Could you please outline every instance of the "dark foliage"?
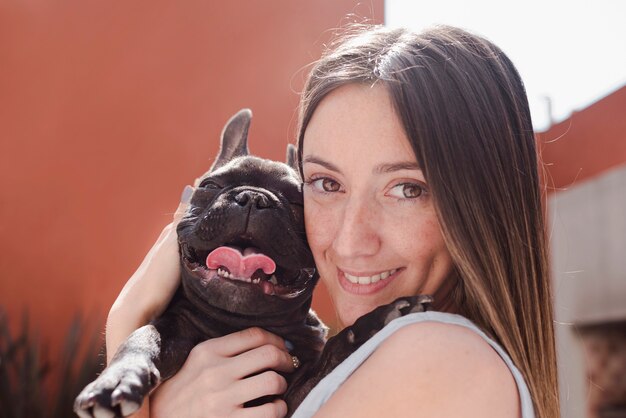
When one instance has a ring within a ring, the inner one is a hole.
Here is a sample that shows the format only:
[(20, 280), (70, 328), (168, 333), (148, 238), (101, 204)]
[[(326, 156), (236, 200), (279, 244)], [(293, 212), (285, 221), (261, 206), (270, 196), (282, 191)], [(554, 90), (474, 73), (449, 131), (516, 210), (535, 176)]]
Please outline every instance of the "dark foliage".
[(41, 342), (37, 331), (31, 329), (27, 314), (23, 315), (21, 326), (16, 335), (12, 335), (6, 313), (0, 307), (0, 418), (66, 418), (74, 416), (72, 409), (74, 399), (83, 387), (95, 378), (103, 368), (104, 358), (99, 352), (104, 352), (100, 348), (102, 339), (100, 331), (101, 327), (87, 329), (86, 321), (77, 316), (68, 329), (63, 350), (58, 358), (50, 359), (44, 346)]

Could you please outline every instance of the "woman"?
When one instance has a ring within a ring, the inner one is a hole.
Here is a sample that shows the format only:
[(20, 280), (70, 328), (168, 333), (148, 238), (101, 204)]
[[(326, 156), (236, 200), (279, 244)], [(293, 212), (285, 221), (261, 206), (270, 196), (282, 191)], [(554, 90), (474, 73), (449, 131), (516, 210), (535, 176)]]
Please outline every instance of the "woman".
[[(441, 317), (427, 320), (415, 313), (416, 319), (390, 335), (358, 367), (319, 410), (315, 416), (533, 417), (522, 395), (527, 385), (537, 418), (559, 417), (554, 341), (546, 246), (533, 131), (523, 84), (509, 59), (492, 43), (456, 28), (442, 27), (419, 34), (400, 29), (373, 28), (349, 35), (314, 66), (302, 97), (298, 149), (304, 191), (307, 234), (321, 277), (329, 290), (342, 325), (348, 325), (368, 311), (403, 295), (432, 294)], [(284, 379), (272, 371), (246, 377), (264, 370), (293, 371), (293, 363), (283, 340), (264, 331), (255, 329), (202, 343), (194, 349), (183, 369), (156, 392), (151, 401), (152, 416), (280, 416), (287, 412), (281, 400), (255, 408), (241, 408), (244, 401), (285, 391)], [(143, 264), (125, 288), (109, 315), (107, 338), (108, 347), (116, 347), (130, 331), (164, 308), (177, 283), (175, 231), (169, 225)], [(506, 354), (499, 355), (477, 329), (482, 330)], [(472, 321), (468, 327), (461, 326), (461, 316)], [(517, 369), (523, 377), (513, 380)]]

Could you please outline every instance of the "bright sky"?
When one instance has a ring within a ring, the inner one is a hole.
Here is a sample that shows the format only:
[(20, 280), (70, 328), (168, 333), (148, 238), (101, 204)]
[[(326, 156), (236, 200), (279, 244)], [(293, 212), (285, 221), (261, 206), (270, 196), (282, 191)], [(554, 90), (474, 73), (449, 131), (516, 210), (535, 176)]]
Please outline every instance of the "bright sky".
[(547, 97), (551, 98), (553, 118), (558, 122), (568, 117), (572, 111), (583, 109), (626, 84), (626, 0), (528, 0), (515, 2), (508, 0), (385, 0), (386, 25), (393, 27), (404, 26), (418, 31), (434, 24), (445, 24), (458, 26), (484, 36), (498, 45), (511, 59), (517, 67), (525, 83), (535, 129), (540, 131), (549, 128)]

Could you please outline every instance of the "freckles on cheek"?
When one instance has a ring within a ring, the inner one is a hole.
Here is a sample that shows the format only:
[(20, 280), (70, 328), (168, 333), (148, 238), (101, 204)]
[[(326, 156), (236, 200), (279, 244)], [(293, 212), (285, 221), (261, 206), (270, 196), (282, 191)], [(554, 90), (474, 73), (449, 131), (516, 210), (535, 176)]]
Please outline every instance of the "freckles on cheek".
[[(405, 241), (405, 249), (424, 256), (434, 255), (435, 254), (446, 248), (440, 228), (439, 223), (435, 220), (429, 220), (422, 222), (414, 229), (412, 231), (410, 239)], [(408, 233), (405, 229), (404, 234)]]
[(305, 200), (305, 226), (308, 243), (314, 251), (318, 250), (319, 246), (322, 245), (328, 234), (327, 232), (328, 228), (328, 220), (323, 216), (323, 212), (317, 208), (314, 207), (315, 203), (307, 203)]
[(319, 271), (322, 277), (332, 273), (327, 269), (332, 268), (331, 253), (331, 249), (337, 232), (336, 228), (337, 220), (332, 210), (318, 209), (320, 210), (315, 210), (311, 212), (311, 216), (307, 218), (306, 225), (307, 240)]
[(446, 268), (451, 262), (451, 257), (438, 225), (439, 224), (435, 224), (432, 231), (429, 232), (426, 238), (430, 244), (428, 250), (429, 250), (428, 255), (432, 260), (433, 264), (432, 268), (435, 269)]

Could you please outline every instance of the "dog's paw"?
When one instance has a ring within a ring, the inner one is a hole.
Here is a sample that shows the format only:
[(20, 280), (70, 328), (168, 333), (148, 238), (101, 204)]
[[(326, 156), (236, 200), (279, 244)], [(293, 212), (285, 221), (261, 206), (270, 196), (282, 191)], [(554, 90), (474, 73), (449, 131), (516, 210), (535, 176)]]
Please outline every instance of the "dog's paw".
[(84, 388), (75, 400), (74, 407), (76, 414), (82, 418), (102, 418), (125, 417), (137, 411), (140, 407), (145, 396), (158, 385), (160, 378), (158, 370), (151, 364), (149, 365), (144, 362), (135, 362), (131, 364), (114, 364), (108, 368), (94, 381)]
[(395, 319), (413, 313), (426, 311), (427, 307), (433, 302), (433, 298), (428, 295), (417, 295), (419, 296), (402, 297), (389, 304), (384, 306), (381, 313), (383, 314), (383, 326), (385, 326)]
[(430, 296), (426, 295), (420, 295), (416, 296), (401, 297), (390, 303), (379, 307), (367, 314), (361, 317), (350, 327), (346, 331), (347, 342), (358, 347), (395, 319), (416, 312), (424, 312), (434, 299)]

